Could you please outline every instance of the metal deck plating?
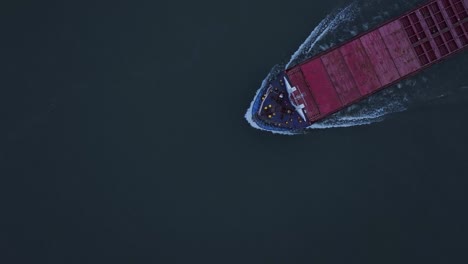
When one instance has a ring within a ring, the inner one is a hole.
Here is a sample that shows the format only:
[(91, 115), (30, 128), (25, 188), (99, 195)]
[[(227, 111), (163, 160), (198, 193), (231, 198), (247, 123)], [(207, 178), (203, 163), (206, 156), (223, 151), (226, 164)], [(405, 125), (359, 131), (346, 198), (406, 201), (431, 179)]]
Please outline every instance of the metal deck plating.
[(468, 47), (468, 0), (433, 0), (409, 12), (374, 29), (364, 33), (336, 47), (303, 62), (278, 75), (259, 95), (254, 104), (253, 119), (261, 128), (272, 131), (299, 130), (363, 99), (432, 65)]

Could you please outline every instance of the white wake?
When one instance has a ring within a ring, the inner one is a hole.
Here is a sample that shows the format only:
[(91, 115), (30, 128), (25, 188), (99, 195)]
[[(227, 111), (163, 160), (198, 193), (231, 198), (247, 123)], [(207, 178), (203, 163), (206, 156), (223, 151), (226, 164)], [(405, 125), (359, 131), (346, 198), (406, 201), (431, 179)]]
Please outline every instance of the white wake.
[[(315, 27), (304, 42), (292, 56), (283, 69), (289, 68), (330, 48), (362, 32), (374, 27), (407, 9), (410, 8), (422, 0), (410, 0), (400, 3), (391, 3), (391, 6), (384, 6), (381, 0), (377, 0), (373, 2), (360, 3), (356, 1), (344, 8), (330, 14)], [(382, 121), (388, 116), (393, 113), (401, 112), (407, 109), (414, 97), (425, 97), (413, 92), (409, 92), (410, 88), (422, 84), (425, 86), (429, 83), (427, 79), (424, 75), (419, 75), (386, 89), (319, 122), (313, 124), (307, 129), (320, 129), (366, 125)], [(253, 127), (261, 129), (251, 118), (253, 101), (245, 117)], [(268, 76), (263, 80), (262, 85), (257, 92), (257, 96), (274, 72), (273, 69)], [(380, 7), (381, 12), (374, 11), (376, 6)], [(294, 134), (289, 132), (276, 132), (280, 134)]]
[[(299, 48), (292, 56), (290, 60), (286, 65), (285, 68), (289, 68), (293, 63), (298, 62), (298, 59), (301, 59), (305, 56), (311, 57), (311, 53), (313, 53), (317, 43), (325, 37), (329, 33), (333, 31), (343, 24), (354, 20), (357, 11), (356, 4), (357, 3), (353, 3), (348, 6), (340, 10), (336, 13), (330, 14), (318, 24), (304, 42)], [(320, 45), (321, 50), (327, 49), (330, 45)]]

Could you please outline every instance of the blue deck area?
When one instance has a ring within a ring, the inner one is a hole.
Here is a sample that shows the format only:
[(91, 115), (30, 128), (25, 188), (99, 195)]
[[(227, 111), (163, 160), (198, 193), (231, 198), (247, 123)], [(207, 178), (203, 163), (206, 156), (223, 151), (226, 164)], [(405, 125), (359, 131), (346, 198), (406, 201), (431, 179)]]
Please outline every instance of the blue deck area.
[(299, 132), (309, 125), (307, 121), (303, 120), (301, 116), (296, 112), (295, 108), (290, 102), (284, 81), (285, 73), (282, 72), (276, 76), (277, 77), (266, 84), (258, 94), (258, 95), (254, 102), (252, 110), (253, 119), (261, 128), (272, 131), (282, 131)]

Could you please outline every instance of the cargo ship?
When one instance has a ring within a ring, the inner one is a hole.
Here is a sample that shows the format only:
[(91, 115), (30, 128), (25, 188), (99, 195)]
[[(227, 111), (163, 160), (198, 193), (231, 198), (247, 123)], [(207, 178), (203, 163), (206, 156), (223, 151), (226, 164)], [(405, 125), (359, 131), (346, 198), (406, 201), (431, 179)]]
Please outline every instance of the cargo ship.
[(301, 133), (313, 124), (380, 91), (433, 65), (467, 48), (468, 44), (468, 0), (431, 0), (404, 14), (300, 63), (292, 67), (282, 70), (267, 81), (257, 93), (246, 114), (246, 118), (253, 127), (273, 132), (284, 133)]

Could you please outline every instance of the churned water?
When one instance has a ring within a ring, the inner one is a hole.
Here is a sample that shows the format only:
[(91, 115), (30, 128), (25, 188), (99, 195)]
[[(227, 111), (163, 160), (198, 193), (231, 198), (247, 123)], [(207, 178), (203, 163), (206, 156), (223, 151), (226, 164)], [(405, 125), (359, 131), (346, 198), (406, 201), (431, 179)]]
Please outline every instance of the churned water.
[[(420, 0), (400, 1), (390, 3), (386, 1), (356, 1), (330, 13), (315, 27), (307, 38), (294, 53), (286, 64), (276, 66), (265, 79), (260, 89), (265, 85), (267, 80), (279, 70), (291, 67), (367, 30), (372, 28), (424, 2)], [(448, 88), (446, 84), (442, 88), (440, 83), (432, 80), (434, 71), (425, 71), (417, 75), (405, 80), (386, 89), (325, 119), (310, 126), (309, 129), (320, 129), (366, 125), (382, 121), (395, 113), (402, 112), (422, 102), (436, 100), (458, 91), (464, 86), (464, 81), (454, 83)], [(453, 71), (450, 79), (462, 79), (463, 71)], [(258, 128), (248, 117), (251, 113), (250, 108), (245, 115), (251, 125)], [(279, 134), (292, 134), (282, 132)]]
[(2, 30), (0, 105), (0, 263), (95, 264), (159, 263), (164, 264), (280, 264), (413, 264), (468, 263), (468, 214), (466, 208), (468, 201), (468, 78), (467, 74), (468, 52), (462, 53), (335, 115), (313, 126), (306, 135), (284, 137), (252, 128), (243, 117), (253, 95), (273, 67), (277, 70), (312, 56), (413, 7), (421, 1), (391, 0), (294, 0), (180, 1), (3, 1), (0, 18)]

